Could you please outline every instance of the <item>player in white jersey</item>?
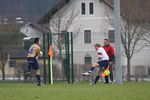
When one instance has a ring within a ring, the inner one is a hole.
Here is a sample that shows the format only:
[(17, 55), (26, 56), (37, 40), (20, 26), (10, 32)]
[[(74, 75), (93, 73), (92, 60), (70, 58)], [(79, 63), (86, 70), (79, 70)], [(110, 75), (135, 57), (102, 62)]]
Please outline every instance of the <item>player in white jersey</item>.
[[(92, 64), (92, 65), (87, 72), (81, 74), (84, 76), (89, 76), (91, 72), (96, 68), (94, 67), (99, 67), (100, 69), (100, 70), (104, 71), (108, 66), (109, 62), (109, 58), (106, 52), (101, 46), (100, 44), (95, 44), (95, 48), (97, 52), (98, 56), (98, 62), (94, 64)], [(105, 77), (106, 82), (104, 83), (109, 83), (108, 76)]]

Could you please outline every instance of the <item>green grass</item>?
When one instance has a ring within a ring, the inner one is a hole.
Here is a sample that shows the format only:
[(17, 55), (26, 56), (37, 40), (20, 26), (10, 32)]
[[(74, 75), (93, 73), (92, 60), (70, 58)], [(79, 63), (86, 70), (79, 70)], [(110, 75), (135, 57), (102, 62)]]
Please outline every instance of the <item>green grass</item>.
[(150, 82), (140, 82), (138, 83), (132, 82), (128, 83), (120, 84), (111, 84), (107, 85), (102, 83), (98, 83), (97, 85), (90, 85), (87, 83), (66, 84), (64, 83), (57, 83), (53, 85), (44, 85), (40, 87), (39, 87), (34, 84), (30, 83), (0, 83), (0, 100), (150, 100)]

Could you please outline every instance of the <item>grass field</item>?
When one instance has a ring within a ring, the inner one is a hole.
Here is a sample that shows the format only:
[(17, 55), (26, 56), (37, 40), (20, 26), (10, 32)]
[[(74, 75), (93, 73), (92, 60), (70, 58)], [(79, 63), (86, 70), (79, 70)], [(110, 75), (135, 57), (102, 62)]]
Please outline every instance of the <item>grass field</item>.
[(39, 87), (34, 84), (28, 83), (24, 84), (26, 83), (0, 83), (0, 100), (150, 100), (150, 82), (140, 82), (138, 83), (132, 82), (128, 83), (120, 84), (107, 84), (99, 83), (96, 85), (90, 85), (87, 83), (77, 83), (73, 84), (57, 83), (53, 85), (44, 85), (40, 87)]

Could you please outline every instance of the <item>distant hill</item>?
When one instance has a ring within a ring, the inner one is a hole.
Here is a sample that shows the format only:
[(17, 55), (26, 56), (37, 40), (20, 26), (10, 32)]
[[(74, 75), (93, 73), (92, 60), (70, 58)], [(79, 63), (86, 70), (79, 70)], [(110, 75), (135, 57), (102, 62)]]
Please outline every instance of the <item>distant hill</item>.
[(42, 16), (52, 8), (59, 0), (0, 0), (0, 16), (4, 17), (8, 17), (9, 20), (9, 17), (12, 21), (13, 20), (17, 17), (22, 17), (25, 22), (35, 22)]

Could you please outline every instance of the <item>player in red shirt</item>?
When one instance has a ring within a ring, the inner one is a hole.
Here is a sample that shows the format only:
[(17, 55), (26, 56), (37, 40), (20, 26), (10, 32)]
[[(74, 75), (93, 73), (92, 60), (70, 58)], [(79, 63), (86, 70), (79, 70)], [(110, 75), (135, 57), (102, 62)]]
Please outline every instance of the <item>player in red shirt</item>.
[(109, 57), (109, 61), (110, 71), (110, 76), (109, 74), (110, 78), (110, 79), (113, 83), (113, 76), (112, 67), (115, 57), (114, 47), (110, 44), (108, 39), (104, 39), (104, 43), (103, 48), (104, 48), (106, 52)]

